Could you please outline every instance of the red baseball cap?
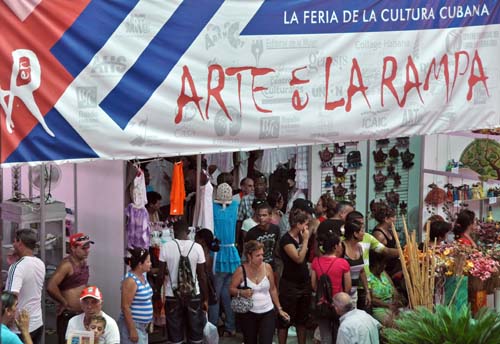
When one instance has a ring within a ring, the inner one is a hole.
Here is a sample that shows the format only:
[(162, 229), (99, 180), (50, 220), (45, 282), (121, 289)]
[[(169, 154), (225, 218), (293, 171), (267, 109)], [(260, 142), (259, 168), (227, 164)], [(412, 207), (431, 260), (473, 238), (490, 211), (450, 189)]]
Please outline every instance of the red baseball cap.
[(78, 233), (71, 235), (69, 238), (69, 243), (71, 247), (78, 246), (82, 246), (88, 243), (94, 244), (94, 242), (90, 240), (89, 236), (84, 234), (85, 233)]
[(81, 293), (80, 296), (80, 300), (82, 300), (85, 298), (89, 297), (102, 301), (102, 294), (99, 288), (95, 286), (89, 286), (85, 288), (84, 288)]

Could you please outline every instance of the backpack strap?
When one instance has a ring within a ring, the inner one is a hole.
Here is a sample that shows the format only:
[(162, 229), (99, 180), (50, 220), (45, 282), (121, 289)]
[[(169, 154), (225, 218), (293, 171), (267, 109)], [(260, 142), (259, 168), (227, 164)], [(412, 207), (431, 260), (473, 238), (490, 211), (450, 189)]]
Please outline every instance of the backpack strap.
[(323, 268), (322, 270), (320, 262), (318, 257), (315, 258), (318, 260), (318, 265), (321, 272), (321, 275), (326, 274), (328, 274), (329, 271), (332, 266), (337, 259), (337, 257), (335, 257), (335, 258), (331, 263), (328, 268), (326, 272), (323, 272)]

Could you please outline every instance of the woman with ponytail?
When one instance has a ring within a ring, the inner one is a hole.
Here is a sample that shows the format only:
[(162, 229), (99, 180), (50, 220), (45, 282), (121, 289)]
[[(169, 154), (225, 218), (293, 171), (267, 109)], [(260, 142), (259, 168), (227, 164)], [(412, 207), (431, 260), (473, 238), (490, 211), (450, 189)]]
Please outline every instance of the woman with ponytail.
[(476, 243), (473, 240), (470, 235), (471, 231), (475, 228), (475, 214), (472, 210), (464, 209), (457, 215), (453, 229), (455, 240), (459, 243), (468, 246), (477, 247)]
[(153, 311), (152, 298), (153, 292), (145, 274), (151, 270), (151, 262), (148, 249), (139, 248), (129, 248), (127, 252), (131, 255), (125, 258), (125, 262), (130, 268), (125, 277), (122, 283), (121, 294), (121, 308), (122, 312), (118, 323), (120, 331), (120, 335), (121, 343), (131, 343), (148, 344), (148, 328), (153, 316)]

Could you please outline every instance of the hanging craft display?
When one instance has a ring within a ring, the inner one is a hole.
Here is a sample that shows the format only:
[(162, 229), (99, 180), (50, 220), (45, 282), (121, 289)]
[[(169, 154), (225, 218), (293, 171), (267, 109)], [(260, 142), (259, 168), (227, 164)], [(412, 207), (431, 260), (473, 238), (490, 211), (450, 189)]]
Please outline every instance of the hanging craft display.
[(378, 173), (373, 175), (373, 177), (375, 184), (375, 191), (379, 192), (384, 190), (385, 186), (386, 187), (385, 183), (387, 179), (387, 175), (386, 177), (379, 169)]
[(386, 192), (385, 195), (388, 205), (393, 209), (397, 209), (400, 199), (400, 195), (392, 189), (390, 192)]
[(325, 180), (324, 187), (327, 188), (331, 188), (333, 186), (331, 176), (329, 173), (325, 178)]
[(335, 154), (339, 154), (340, 155), (345, 154), (346, 148), (346, 147), (344, 143), (335, 143), (334, 146), (334, 150)]
[(391, 162), (387, 167), (387, 175), (389, 178), (393, 178), (396, 172), (395, 173), (396, 169), (396, 166)]
[(344, 196), (345, 196), (348, 190), (340, 183), (334, 187), (333, 190), (336, 200), (344, 200)]
[(352, 151), (350, 151), (347, 155), (347, 159), (348, 167), (351, 168), (356, 169), (361, 167), (362, 166), (361, 159), (361, 155), (360, 151), (356, 150)]
[(383, 168), (385, 165), (385, 160), (386, 160), (388, 156), (382, 149), (383, 148), (379, 148), (377, 151), (373, 151), (373, 155), (375, 163), (375, 167), (378, 168)]
[(355, 206), (356, 204), (356, 195), (352, 190), (348, 195), (348, 197), (347, 195), (349, 201)]
[(356, 188), (356, 179), (357, 179), (356, 175), (350, 175), (350, 182), (349, 189), (351, 190), (355, 190)]
[(324, 150), (319, 152), (320, 159), (323, 163), (327, 163), (328, 162), (334, 157), (334, 153), (330, 152), (328, 148), (328, 146), (326, 146)]
[(396, 163), (398, 161), (399, 157), (399, 151), (396, 146), (395, 144), (389, 151), (389, 156), (391, 163)]
[(405, 169), (409, 169), (414, 165), (413, 161), (415, 154), (410, 152), (408, 148), (403, 152), (401, 154), (401, 158), (403, 163), (402, 166)]
[(376, 140), (376, 145), (379, 146), (385, 146), (389, 144), (390, 143), (390, 139), (378, 139), (380, 140)]
[(394, 184), (393, 184), (395, 188), (398, 188), (401, 184), (401, 176), (397, 172), (393, 175), (392, 179), (393, 177)]
[(399, 205), (400, 210), (400, 214), (402, 215), (406, 215), (407, 213), (407, 208), (408, 206), (406, 202), (405, 201), (401, 201)]
[(408, 147), (410, 142), (410, 138), (408, 137), (398, 137), (397, 140), (397, 145), (400, 147)]
[(425, 202), (426, 203), (432, 206), (436, 207), (440, 204), (444, 203), (446, 200), (446, 192), (442, 189), (438, 187), (435, 183), (433, 183), (428, 186), (431, 189), (426, 196), (424, 200)]
[(347, 174), (348, 170), (348, 169), (344, 167), (342, 163), (337, 164), (339, 165), (333, 167), (333, 172), (335, 176), (335, 182), (337, 183), (341, 183), (345, 182), (345, 175)]

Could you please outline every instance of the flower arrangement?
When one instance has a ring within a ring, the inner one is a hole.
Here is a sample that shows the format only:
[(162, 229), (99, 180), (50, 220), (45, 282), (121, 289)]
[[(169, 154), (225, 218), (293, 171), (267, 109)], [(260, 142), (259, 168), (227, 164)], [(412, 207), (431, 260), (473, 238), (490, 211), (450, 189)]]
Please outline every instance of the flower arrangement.
[(473, 234), (475, 241), (481, 246), (488, 248), (494, 247), (498, 243), (500, 239), (500, 223), (494, 222), (480, 222), (477, 227)]
[(499, 271), (500, 265), (498, 261), (494, 259), (491, 255), (471, 247), (454, 243), (442, 245), (436, 250), (437, 272), (446, 275), (444, 276), (461, 275), (466, 275), (476, 277), (483, 281), (488, 280), (491, 276)]

